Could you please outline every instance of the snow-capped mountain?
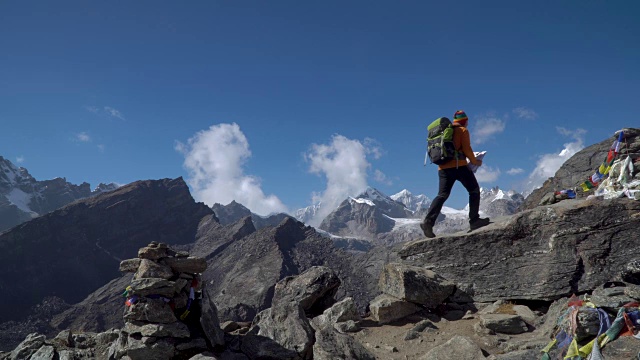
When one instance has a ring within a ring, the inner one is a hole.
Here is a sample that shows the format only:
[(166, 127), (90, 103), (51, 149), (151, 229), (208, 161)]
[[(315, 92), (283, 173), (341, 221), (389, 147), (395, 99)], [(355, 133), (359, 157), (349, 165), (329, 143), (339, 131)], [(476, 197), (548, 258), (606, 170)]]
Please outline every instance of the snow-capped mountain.
[(318, 203), (295, 211), (294, 216), (296, 219), (306, 224), (309, 224), (310, 220), (314, 218), (321, 207), (321, 203)]
[(422, 209), (428, 209), (431, 204), (432, 200), (426, 196), (422, 194), (415, 196), (412, 193), (405, 189), (395, 194), (390, 196), (390, 198), (397, 202), (402, 203), (408, 209), (415, 212), (419, 211)]
[(403, 217), (411, 217), (412, 211), (406, 207), (403, 203), (400, 203), (376, 189), (368, 186), (365, 191), (352, 199), (356, 201), (361, 200), (369, 200), (374, 205), (380, 208), (385, 215), (398, 218)]
[[(328, 215), (318, 228), (336, 236), (349, 237), (381, 243), (390, 244), (415, 239), (423, 236), (418, 224), (425, 217), (432, 200), (422, 194), (414, 195), (405, 189), (391, 196), (387, 196), (375, 188), (370, 187), (357, 196), (345, 199), (340, 206)], [(523, 195), (514, 191), (504, 191), (495, 186), (494, 188), (481, 188), (481, 197), (480, 212), (481, 216), (496, 217), (514, 214), (524, 199)], [(435, 226), (436, 232), (440, 234), (452, 233), (468, 229), (468, 205), (462, 209), (456, 209), (444, 206)], [(298, 215), (310, 210), (306, 209), (297, 210)]]
[(505, 191), (496, 186), (492, 188), (481, 188), (481, 194), (480, 211), (485, 215), (491, 217), (496, 217), (510, 215), (515, 213), (520, 205), (524, 202), (524, 195), (513, 190)]
[(88, 182), (80, 185), (75, 185), (68, 182), (63, 178), (57, 178), (50, 180), (39, 181), (32, 177), (25, 168), (16, 166), (10, 161), (0, 156), (0, 232), (45, 213), (52, 211), (76, 200), (116, 189), (118, 185), (112, 184), (100, 184), (92, 191)]

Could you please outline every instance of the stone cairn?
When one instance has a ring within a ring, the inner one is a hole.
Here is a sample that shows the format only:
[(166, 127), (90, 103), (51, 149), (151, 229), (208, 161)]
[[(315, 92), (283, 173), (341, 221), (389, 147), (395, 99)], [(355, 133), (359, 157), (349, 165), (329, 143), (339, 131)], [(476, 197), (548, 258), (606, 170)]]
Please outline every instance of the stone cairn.
[[(125, 324), (118, 339), (109, 351), (109, 359), (170, 359), (176, 356), (187, 356), (207, 349), (207, 344), (204, 338), (192, 333), (199, 323), (199, 307), (197, 303), (201, 297), (202, 289), (199, 274), (206, 270), (207, 264), (203, 258), (191, 257), (186, 253), (172, 250), (164, 243), (153, 242), (138, 250), (138, 258), (125, 260), (120, 263), (120, 271), (135, 273), (131, 283), (124, 292), (126, 306), (123, 317)], [(191, 330), (187, 324), (196, 324)]]

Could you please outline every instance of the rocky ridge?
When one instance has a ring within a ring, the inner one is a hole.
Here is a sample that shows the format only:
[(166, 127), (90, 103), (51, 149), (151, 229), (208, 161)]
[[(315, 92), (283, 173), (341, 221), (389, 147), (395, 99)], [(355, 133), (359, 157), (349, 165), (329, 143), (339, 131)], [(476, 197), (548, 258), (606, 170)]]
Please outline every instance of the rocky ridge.
[(57, 178), (50, 180), (39, 181), (32, 177), (26, 168), (16, 166), (7, 159), (0, 156), (0, 232), (36, 217), (50, 212), (66, 205), (74, 201), (114, 190), (119, 186), (115, 184), (99, 184), (93, 191), (87, 182), (77, 185), (67, 182), (65, 178)]
[(193, 243), (200, 218), (213, 213), (208, 207), (194, 202), (184, 181), (179, 178), (154, 181), (139, 181), (107, 193), (78, 201), (25, 223), (0, 234), (0, 271), (4, 274), (0, 280), (0, 289), (11, 289), (4, 306), (0, 310), (0, 321), (16, 320), (30, 308), (47, 296), (56, 295), (68, 303), (78, 302), (109, 281), (120, 276), (114, 265), (141, 246), (155, 240), (171, 244), (186, 244)]

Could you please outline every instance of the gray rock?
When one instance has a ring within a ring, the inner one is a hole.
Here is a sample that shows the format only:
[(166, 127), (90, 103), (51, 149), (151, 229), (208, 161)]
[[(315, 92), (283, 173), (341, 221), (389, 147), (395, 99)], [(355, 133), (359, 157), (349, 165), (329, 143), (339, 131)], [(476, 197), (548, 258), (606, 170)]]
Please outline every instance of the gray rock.
[(639, 340), (629, 336), (623, 336), (618, 338), (614, 341), (609, 342), (608, 344), (601, 349), (602, 354), (604, 359), (609, 360), (623, 360), (636, 359), (640, 351), (640, 342)]
[(119, 338), (120, 329), (110, 329), (110, 330), (100, 333), (96, 334), (95, 339), (96, 345), (99, 346), (108, 346)]
[(157, 260), (164, 258), (168, 256), (167, 249), (166, 247), (160, 247), (154, 244), (149, 244), (149, 245), (138, 250), (138, 257), (142, 259)]
[(524, 305), (513, 305), (512, 308), (514, 312), (515, 310), (516, 315), (520, 316), (524, 321), (530, 324), (534, 324), (536, 321), (538, 317), (530, 308)]
[(640, 284), (640, 258), (635, 258), (628, 261), (628, 263), (624, 266), (624, 270), (620, 274), (620, 278), (624, 281), (634, 284)]
[(170, 267), (163, 265), (159, 264), (154, 261), (146, 259), (141, 259), (141, 261), (137, 271), (134, 276), (135, 280), (146, 278), (151, 278), (168, 279), (172, 278), (174, 274)]
[(135, 322), (126, 322), (123, 331), (129, 334), (140, 334), (146, 337), (163, 337), (184, 338), (188, 338), (190, 335), (187, 325), (181, 322), (176, 322), (165, 324), (159, 324)]
[(350, 333), (357, 332), (361, 330), (361, 327), (356, 322), (352, 320), (349, 320), (344, 322), (340, 322), (333, 324), (333, 328), (337, 330), (338, 332), (343, 333)]
[(170, 298), (174, 297), (174, 288), (175, 282), (164, 279), (150, 278), (143, 278), (141, 279), (134, 279), (131, 283), (131, 287), (133, 291), (133, 294), (141, 296), (158, 295)]
[(54, 360), (55, 356), (55, 350), (53, 346), (47, 345), (45, 345), (41, 347), (28, 359), (31, 360)]
[(453, 293), (455, 285), (432, 271), (419, 267), (398, 263), (390, 263), (385, 266), (383, 271), (380, 276), (379, 285), (382, 292), (403, 300), (426, 306), (432, 308), (443, 303), (445, 299)]
[(174, 272), (179, 273), (189, 273), (193, 274), (205, 272), (207, 265), (205, 259), (198, 257), (167, 257), (169, 258), (164, 258), (161, 262), (165, 264), (171, 268)]
[(308, 269), (299, 275), (286, 277), (276, 283), (272, 302), (275, 303), (293, 302), (299, 304), (304, 311), (308, 313), (321, 313), (332, 305), (334, 301), (334, 296), (341, 282), (333, 270), (327, 267), (319, 266), (315, 266)]
[[(190, 281), (186, 279), (182, 278), (179, 278), (174, 281), (174, 291), (175, 293), (179, 293), (184, 290), (185, 294), (189, 292), (190, 285)], [(176, 307), (179, 308), (181, 307)]]
[(520, 350), (512, 352), (505, 354), (500, 354), (495, 356), (495, 360), (525, 360), (538, 359), (540, 356), (540, 350), (529, 349), (527, 350)]
[(413, 303), (402, 300), (386, 294), (382, 294), (375, 298), (370, 304), (371, 318), (381, 324), (385, 324), (397, 320), (401, 319), (422, 309), (419, 306)]
[(528, 331), (528, 327), (519, 315), (500, 314), (485, 314), (480, 316), (480, 322), (482, 326), (497, 333), (510, 334), (520, 334)]
[(175, 353), (175, 349), (172, 343), (168, 340), (164, 338), (143, 337), (139, 339), (138, 338), (129, 336), (126, 349), (126, 355), (132, 360), (171, 360)]
[(257, 328), (257, 335), (267, 337), (273, 340), (284, 348), (290, 350), (297, 352), (303, 358), (307, 358), (311, 356), (311, 351), (314, 341), (314, 332), (301, 306), (293, 301), (285, 303), (277, 303), (269, 309), (265, 310), (258, 314), (254, 320), (251, 332), (254, 332)]
[(575, 337), (578, 342), (591, 338), (595, 337), (598, 333), (600, 328), (600, 323), (599, 314), (597, 311), (590, 309), (586, 309), (580, 308), (576, 316), (576, 321), (577, 325)]
[(361, 319), (354, 302), (353, 298), (349, 297), (336, 303), (320, 315), (312, 319), (312, 324), (314, 328), (318, 329), (333, 325), (340, 322), (344, 322), (349, 320), (354, 321), (360, 321)]
[(416, 339), (420, 337), (420, 333), (412, 329), (410, 329), (405, 335), (403, 339), (406, 341), (412, 340)]
[(631, 284), (627, 284), (627, 285), (624, 289), (624, 294), (629, 297), (635, 300), (640, 300), (640, 287), (639, 285)]
[(429, 329), (432, 330), (437, 330), (438, 328), (437, 326), (433, 324), (430, 320), (421, 320), (421, 321), (414, 325), (411, 330), (419, 333)]
[(246, 335), (241, 337), (240, 351), (250, 359), (268, 359), (299, 360), (300, 358), (298, 352), (287, 349), (270, 338), (263, 336), (251, 334)]
[(188, 339), (188, 341), (176, 343), (175, 347), (177, 351), (182, 351), (196, 349), (204, 350), (208, 349), (206, 340), (203, 338), (195, 338), (191, 339)]
[(231, 321), (227, 321), (223, 323), (220, 326), (222, 330), (223, 331), (227, 333), (230, 332), (232, 332), (240, 328), (240, 326), (237, 322)]
[(597, 287), (593, 292), (589, 300), (597, 307), (603, 308), (609, 311), (613, 312), (617, 312), (618, 309), (625, 304), (634, 301), (634, 299), (627, 295), (625, 295), (625, 287), (615, 287), (607, 288)]
[(189, 360), (215, 360), (217, 359), (212, 352), (205, 352), (203, 353), (192, 356)]
[(176, 322), (177, 319), (173, 311), (167, 303), (160, 299), (144, 299), (139, 302), (131, 306), (126, 308), (123, 318), (127, 321), (141, 321), (153, 323), (159, 323), (166, 324)]
[(11, 353), (10, 360), (26, 360), (38, 350), (43, 345), (46, 338), (45, 336), (37, 333), (32, 333), (27, 336)]
[(485, 358), (480, 347), (475, 344), (470, 338), (464, 336), (456, 335), (444, 344), (435, 347), (427, 352), (424, 356), (420, 357), (420, 360), (474, 360), (485, 359)]
[(139, 267), (141, 263), (141, 259), (139, 258), (133, 258), (135, 259), (130, 259), (124, 260), (120, 262), (119, 271), (122, 272), (130, 272), (134, 273), (137, 272), (138, 268)]
[[(584, 200), (566, 200), (547, 207), (539, 207), (519, 213), (475, 232), (406, 243), (399, 252), (405, 264), (428, 268), (453, 282), (474, 284), (474, 300), (480, 303), (504, 299), (555, 300), (568, 294), (589, 291), (619, 275), (619, 270), (640, 253), (640, 219), (636, 215), (640, 210), (640, 202), (628, 199), (612, 199), (595, 202)], [(491, 239), (491, 245), (487, 247), (487, 239)]]
[(357, 360), (376, 359), (373, 355), (358, 342), (350, 336), (342, 334), (331, 328), (326, 328), (317, 332), (315, 338), (315, 343), (313, 346), (313, 360), (320, 360), (351, 359)]
[(203, 296), (201, 304), (201, 312), (200, 323), (205, 333), (205, 335), (213, 346), (218, 345), (224, 345), (224, 333), (220, 327), (220, 324), (217, 312), (217, 308), (214, 302), (209, 289), (203, 289)]

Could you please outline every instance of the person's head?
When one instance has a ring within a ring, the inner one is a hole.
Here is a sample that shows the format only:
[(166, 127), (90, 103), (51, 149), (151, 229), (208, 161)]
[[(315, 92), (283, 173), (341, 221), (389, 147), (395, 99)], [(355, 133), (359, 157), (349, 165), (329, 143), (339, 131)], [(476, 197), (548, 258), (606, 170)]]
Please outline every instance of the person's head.
[(464, 111), (463, 110), (459, 110), (455, 112), (454, 117), (453, 123), (458, 125), (466, 127), (468, 122), (468, 118)]

